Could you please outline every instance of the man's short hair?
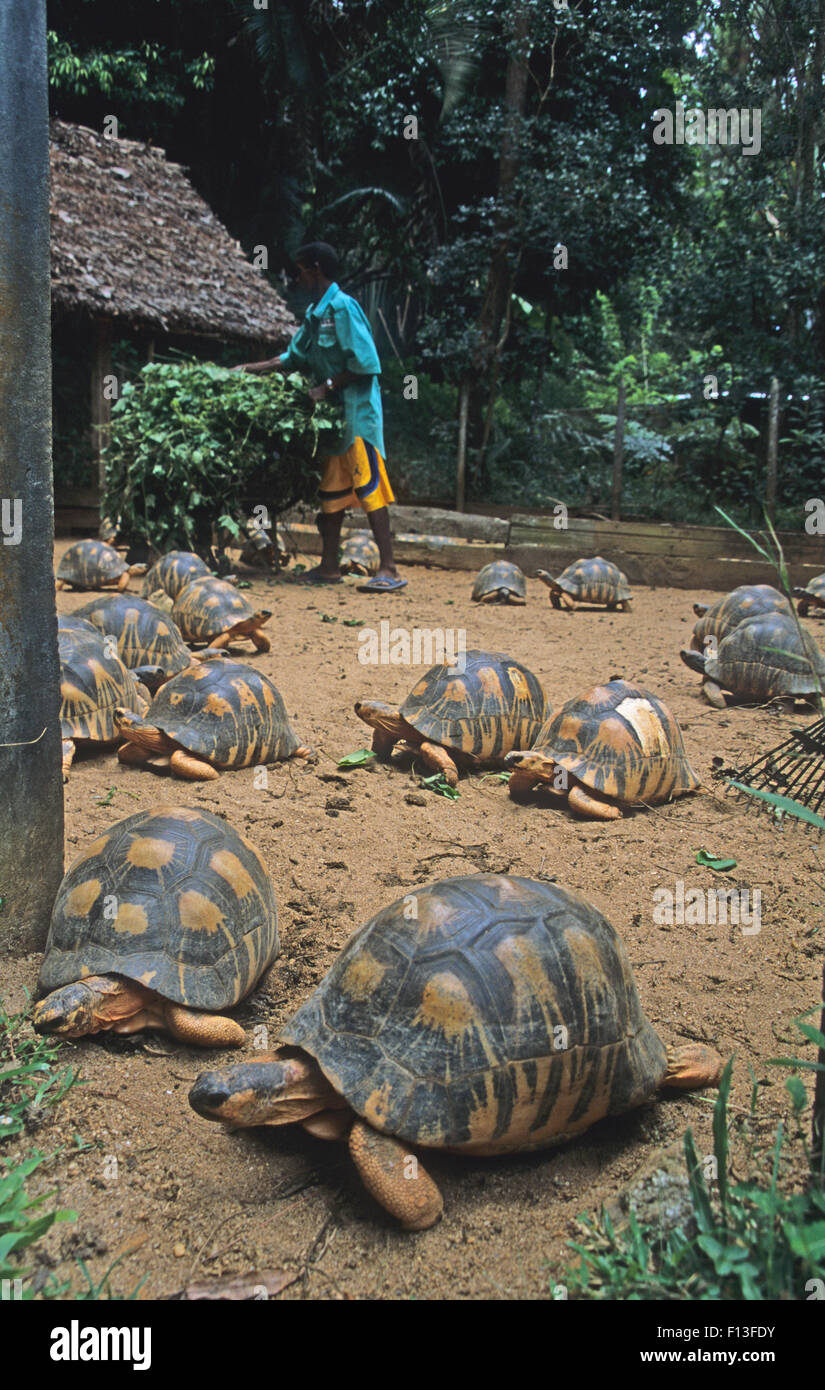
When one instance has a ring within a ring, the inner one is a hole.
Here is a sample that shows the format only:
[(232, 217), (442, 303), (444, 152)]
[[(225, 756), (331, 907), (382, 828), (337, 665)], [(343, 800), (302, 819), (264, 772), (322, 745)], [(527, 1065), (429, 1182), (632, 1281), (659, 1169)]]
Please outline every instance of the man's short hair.
[(297, 250), (294, 257), (296, 263), (307, 268), (311, 268), (317, 264), (324, 275), (333, 281), (339, 276), (339, 262), (337, 254), (333, 247), (326, 243), (318, 241), (306, 244)]

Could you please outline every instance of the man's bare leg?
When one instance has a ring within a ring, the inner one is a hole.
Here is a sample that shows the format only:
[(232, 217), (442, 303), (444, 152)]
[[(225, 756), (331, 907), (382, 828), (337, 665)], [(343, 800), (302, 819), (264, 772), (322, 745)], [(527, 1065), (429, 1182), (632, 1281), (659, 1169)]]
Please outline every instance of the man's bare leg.
[(367, 516), (372, 532), (380, 553), (380, 561), (379, 568), (375, 577), (398, 577), (398, 572), (394, 560), (389, 513), (389, 509), (385, 506), (378, 509), (368, 512)]
[(316, 522), (322, 541), (322, 556), (320, 565), (313, 571), (317, 576), (332, 579), (340, 578), (339, 552), (340, 538), (345, 509), (332, 513), (319, 512), (316, 517)]

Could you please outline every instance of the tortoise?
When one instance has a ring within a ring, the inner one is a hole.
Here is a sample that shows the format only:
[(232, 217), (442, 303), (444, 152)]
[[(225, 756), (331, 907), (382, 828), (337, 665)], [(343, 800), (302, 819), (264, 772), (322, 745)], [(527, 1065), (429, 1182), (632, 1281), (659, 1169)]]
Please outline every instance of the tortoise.
[(603, 820), (620, 818), (624, 807), (659, 804), (698, 789), (701, 783), (688, 762), (679, 725), (668, 707), (655, 694), (617, 678), (566, 703), (541, 731), (533, 748), (526, 752), (513, 752), (505, 761), (515, 767), (508, 788), (514, 800), (536, 788), (567, 799), (570, 809), (583, 816)]
[(681, 656), (686, 665), (704, 676), (703, 693), (712, 706), (722, 709), (727, 708), (724, 689), (741, 701), (762, 703), (778, 696), (803, 697), (816, 695), (825, 679), (825, 656), (808, 632), (800, 633), (794, 617), (782, 612), (770, 612), (752, 616), (741, 623), (720, 642), (716, 656), (683, 649)]
[(571, 610), (579, 603), (605, 606), (609, 609), (630, 610), (632, 597), (626, 577), (613, 563), (597, 556), (590, 559), (581, 559), (568, 566), (556, 580), (543, 570), (537, 571), (537, 576), (550, 588), (550, 599), (553, 607)]
[(76, 616), (87, 619), (95, 629), (115, 643), (121, 660), (151, 689), (199, 660), (186, 647), (178, 629), (171, 619), (145, 600), (133, 596), (120, 595), (96, 600), (76, 611)]
[(806, 587), (795, 587), (793, 591), (794, 595), (799, 600), (797, 610), (800, 616), (806, 616), (812, 607), (819, 617), (819, 610), (825, 608), (825, 573), (811, 579)]
[(85, 618), (75, 614), (58, 614), (58, 638), (63, 634), (73, 633), (79, 636), (84, 636), (88, 639), (99, 640), (101, 634), (96, 627)]
[(175, 601), (184, 587), (194, 579), (210, 576), (210, 570), (206, 563), (196, 553), (181, 551), (170, 551), (155, 563), (147, 572), (141, 591), (142, 597), (148, 599), (158, 590), (164, 591)]
[(288, 565), (291, 557), (286, 547), (277, 534), (271, 528), (266, 528), (250, 520), (245, 525), (246, 537), (241, 548), (240, 559), (242, 563), (251, 567), (276, 568), (280, 569)]
[(203, 1117), (237, 1126), (300, 1124), (318, 1138), (345, 1140), (366, 1189), (409, 1231), (432, 1227), (443, 1211), (442, 1196), (415, 1151), (437, 1149), (476, 1158), (558, 1146), (603, 1119), (650, 1102), (664, 1086), (684, 1090), (718, 1084), (723, 1059), (709, 1047), (694, 1043), (667, 1050), (643, 1012), (626, 952), (617, 931), (587, 900), (559, 885), (512, 876), (480, 874), (435, 882), (410, 894), (382, 910), (349, 939), (325, 978), (281, 1030), (274, 1053), (199, 1076), (189, 1094), (190, 1105)]
[(479, 572), (474, 583), (471, 595), (472, 600), (484, 603), (507, 603), (519, 605), (526, 605), (526, 582), (524, 574), (518, 566), (508, 561), (498, 560), (485, 565)]
[(339, 562), (342, 573), (365, 576), (376, 574), (380, 564), (380, 553), (377, 544), (365, 531), (359, 531), (345, 538), (341, 545), (339, 553)]
[(213, 812), (188, 807), (164, 806), (129, 816), (99, 836), (71, 866), (60, 887), (53, 911), (38, 987), (42, 997), (33, 1014), (35, 1031), (76, 1038), (103, 1031), (131, 1033), (147, 1028), (162, 1028), (180, 1041), (206, 1046), (241, 1046), (246, 1037), (238, 1022), (221, 1015), (251, 991), (279, 953), (276, 901), (265, 865), (256, 847)]
[(191, 582), (180, 592), (172, 611), (172, 617), (186, 642), (204, 642), (210, 647), (216, 649), (227, 647), (231, 642), (248, 638), (260, 652), (270, 651), (270, 640), (259, 629), (271, 616), (271, 610), (255, 610), (245, 597), (226, 581), (205, 575)]
[(151, 700), (149, 692), (106, 644), (95, 628), (89, 635), (75, 627), (58, 626), (58, 645), (60, 664), (60, 716), (63, 746), (63, 778), (67, 780), (77, 743), (114, 744), (119, 737), (114, 718), (115, 707), (125, 708), (142, 716)]
[(174, 774), (190, 780), (216, 780), (220, 769), (234, 769), (312, 755), (310, 748), (300, 744), (289, 724), (282, 697), (272, 681), (251, 667), (226, 659), (221, 652), (205, 656), (196, 667), (178, 674), (159, 688), (147, 717), (141, 718), (128, 709), (116, 709), (115, 716), (118, 732), (126, 741), (117, 752), (120, 762), (170, 769)]
[(787, 598), (770, 585), (743, 585), (736, 588), (711, 605), (695, 603), (693, 609), (700, 621), (694, 626), (691, 647), (699, 652), (708, 650), (708, 654), (714, 654), (710, 649), (709, 639), (715, 639), (717, 644), (747, 618), (760, 613), (777, 612), (791, 613)]
[(413, 747), (431, 769), (441, 772), (450, 786), (458, 785), (458, 768), (504, 767), (504, 756), (512, 750), (530, 747), (552, 709), (538, 678), (521, 663), (502, 653), (491, 653), (474, 649), (464, 653), (461, 666), (435, 665), (421, 677), (399, 709), (379, 701), (356, 702), (355, 713), (374, 730), (372, 746), (378, 757), (388, 761), (395, 743), (402, 740)]
[(68, 585), (73, 588), (98, 590), (113, 587), (121, 591), (126, 590), (131, 576), (145, 573), (145, 566), (139, 564), (128, 566), (114, 548), (100, 540), (88, 539), (76, 543), (68, 548), (62, 557), (58, 566), (56, 588), (61, 589)]

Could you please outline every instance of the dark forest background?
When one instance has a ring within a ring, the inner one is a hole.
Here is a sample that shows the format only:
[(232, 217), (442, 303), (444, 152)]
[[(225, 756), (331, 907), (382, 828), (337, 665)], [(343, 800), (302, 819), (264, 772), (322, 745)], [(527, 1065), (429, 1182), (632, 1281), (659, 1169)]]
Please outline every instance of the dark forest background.
[[(777, 521), (794, 530), (804, 525), (803, 502), (825, 487), (825, 204), (823, 182), (825, 0), (615, 2), (362, 0), (178, 0), (49, 0), (51, 112), (97, 129), (113, 113), (125, 138), (151, 140), (188, 169), (192, 182), (248, 252), (266, 246), (270, 275), (297, 313), (303, 308), (290, 283), (290, 254), (309, 238), (332, 241), (344, 259), (343, 287), (358, 297), (370, 317), (382, 352), (389, 465), (402, 497), (448, 503), (454, 495), (460, 407), (466, 406), (468, 493), (472, 503), (540, 508), (558, 499), (583, 510), (609, 507), (614, 426), (620, 380), (627, 396), (623, 514), (707, 522), (716, 502), (743, 520), (759, 520), (764, 489), (767, 392), (776, 377), (781, 401)], [(685, 107), (759, 109), (762, 150), (748, 157), (739, 146), (655, 145), (653, 111)], [(87, 373), (74, 344), (55, 340), (61, 428), (56, 449), (58, 481), (84, 481)], [(115, 351), (121, 372), (139, 371), (142, 350), (124, 338)], [(241, 360), (228, 346), (216, 359)]]

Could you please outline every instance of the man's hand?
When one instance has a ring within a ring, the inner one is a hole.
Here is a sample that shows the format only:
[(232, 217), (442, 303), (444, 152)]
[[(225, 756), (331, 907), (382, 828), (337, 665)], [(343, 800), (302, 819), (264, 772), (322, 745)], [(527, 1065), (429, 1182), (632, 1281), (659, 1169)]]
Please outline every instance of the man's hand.
[(324, 400), (329, 393), (329, 389), (325, 382), (308, 390), (309, 398), (316, 403)]
[(240, 364), (230, 369), (233, 371), (244, 371), (256, 374), (263, 374), (272, 371), (280, 370), (281, 364), (281, 357), (280, 356), (261, 362)]

